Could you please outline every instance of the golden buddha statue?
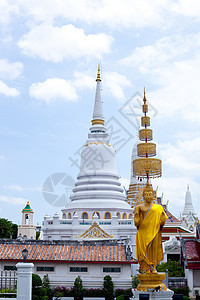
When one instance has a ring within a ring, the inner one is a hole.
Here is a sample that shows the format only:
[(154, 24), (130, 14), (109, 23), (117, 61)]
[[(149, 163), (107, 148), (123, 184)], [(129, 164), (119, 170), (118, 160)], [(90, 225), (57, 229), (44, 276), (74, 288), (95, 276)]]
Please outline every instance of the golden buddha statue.
[(140, 269), (142, 274), (147, 273), (157, 273), (156, 266), (159, 262), (163, 260), (162, 240), (161, 233), (162, 228), (164, 225), (167, 217), (162, 206), (157, 204), (153, 204), (154, 192), (148, 181), (147, 184), (143, 191), (143, 196), (144, 202), (139, 205), (135, 207), (135, 215), (134, 219), (136, 228), (137, 226), (136, 247), (136, 253), (138, 262), (140, 265)]

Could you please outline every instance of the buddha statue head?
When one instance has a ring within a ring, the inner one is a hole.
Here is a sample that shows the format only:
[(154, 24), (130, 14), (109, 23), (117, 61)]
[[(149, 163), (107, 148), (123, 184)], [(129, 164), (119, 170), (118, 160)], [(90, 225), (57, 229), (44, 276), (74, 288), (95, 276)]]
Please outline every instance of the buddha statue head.
[(151, 203), (153, 201), (154, 197), (154, 192), (152, 187), (149, 183), (148, 181), (144, 189), (143, 190), (143, 196), (144, 202), (149, 203)]

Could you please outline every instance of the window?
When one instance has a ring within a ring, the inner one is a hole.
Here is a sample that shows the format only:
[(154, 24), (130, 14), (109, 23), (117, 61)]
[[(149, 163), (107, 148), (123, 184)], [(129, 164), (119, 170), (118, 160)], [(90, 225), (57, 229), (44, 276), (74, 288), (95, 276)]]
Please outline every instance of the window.
[(70, 267), (70, 272), (88, 272), (88, 268), (86, 267)]
[(17, 270), (16, 266), (4, 266), (4, 271), (16, 271)]
[(117, 211), (116, 215), (119, 220), (121, 217), (120, 213), (118, 212)]
[(35, 269), (39, 272), (54, 272), (54, 267), (38, 267)]
[(72, 218), (71, 213), (68, 213), (68, 219), (71, 219)]
[(105, 219), (111, 219), (111, 215), (110, 212), (106, 212), (104, 218)]
[(130, 213), (129, 215), (129, 219), (133, 219), (133, 214)]
[(82, 217), (80, 218), (84, 219), (88, 219), (88, 213), (87, 212), (83, 212), (82, 215)]
[(121, 268), (119, 267), (103, 267), (103, 272), (106, 273), (120, 273), (121, 272)]
[(65, 219), (66, 219), (66, 213), (63, 213), (63, 214), (62, 218)]
[(128, 214), (124, 213), (123, 212), (122, 219), (127, 219), (127, 215)]
[(100, 215), (99, 212), (94, 212), (92, 218), (94, 217), (95, 213), (97, 214), (98, 218), (99, 219), (100, 219)]

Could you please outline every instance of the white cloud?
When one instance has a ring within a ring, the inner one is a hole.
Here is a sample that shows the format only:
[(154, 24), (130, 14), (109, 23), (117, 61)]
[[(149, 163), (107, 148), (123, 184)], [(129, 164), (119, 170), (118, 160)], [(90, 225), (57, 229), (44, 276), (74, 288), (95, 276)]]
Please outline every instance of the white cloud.
[(26, 203), (27, 201), (26, 199), (22, 198), (15, 197), (11, 196), (8, 196), (0, 195), (0, 202), (3, 202), (13, 204), (21, 205)]
[(116, 72), (105, 72), (103, 78), (103, 86), (105, 89), (107, 91), (117, 99), (122, 101), (126, 99), (123, 89), (126, 87), (131, 85), (130, 81), (126, 78), (127, 77)]
[(18, 185), (7, 185), (9, 186), (4, 186), (5, 189), (13, 190), (18, 191), (23, 191), (24, 189), (22, 186)]
[(24, 54), (33, 57), (39, 57), (45, 60), (55, 62), (60, 62), (64, 59), (75, 59), (83, 57), (101, 57), (105, 53), (109, 53), (112, 41), (113, 41), (112, 37), (107, 35), (103, 33), (95, 34), (85, 34), (84, 30), (80, 28), (77, 28), (71, 24), (60, 27), (53, 26), (49, 24), (44, 23), (40, 25), (35, 27), (27, 34), (25, 34), (18, 44), (22, 50)]
[[(96, 85), (95, 79), (90, 75), (84, 72), (79, 72), (75, 71), (73, 80), (66, 80), (58, 78), (51, 78), (47, 79), (43, 82), (34, 83), (30, 86), (29, 91), (30, 96), (39, 100), (43, 100), (49, 103), (56, 100), (63, 99), (67, 101), (74, 101), (78, 99), (78, 90), (87, 88), (94, 89)], [(103, 87), (107, 93), (109, 93), (114, 97), (119, 100), (124, 100), (125, 98), (123, 89), (128, 86), (130, 86), (130, 82), (125, 76), (120, 74), (116, 72), (106, 72), (103, 77)]]
[(178, 0), (172, 4), (171, 9), (172, 11), (177, 13), (178, 14), (189, 17), (194, 17), (198, 19), (200, 18), (200, 2), (197, 0), (193, 0), (192, 2), (189, 0)]
[(0, 79), (0, 94), (2, 94), (6, 96), (8, 96), (15, 97), (19, 95), (19, 91), (17, 89), (13, 88), (12, 88), (7, 85), (2, 81)]
[(30, 86), (29, 91), (30, 96), (35, 98), (38, 100), (43, 100), (49, 103), (50, 101), (54, 101), (58, 99), (63, 99), (67, 101), (73, 101), (77, 100), (78, 96), (74, 87), (71, 81), (68, 81), (63, 79), (55, 78), (50, 78), (43, 82), (34, 83)]
[(154, 91), (150, 92), (147, 89), (147, 99), (155, 106), (158, 111), (158, 119), (166, 121), (171, 118), (177, 117), (177, 112), (180, 119), (200, 123), (199, 115), (200, 111), (199, 90), (200, 64), (200, 57), (199, 53), (200, 41), (200, 33), (181, 36), (164, 37), (153, 44), (136, 48), (131, 55), (121, 60), (121, 64), (127, 67), (135, 68), (142, 74), (144, 82), (147, 80), (154, 85)]
[(18, 78), (21, 74), (23, 69), (23, 64), (20, 62), (16, 62), (12, 63), (10, 62), (6, 59), (0, 59), (0, 78), (3, 79), (14, 79)]
[(74, 72), (74, 78), (73, 83), (74, 87), (81, 89), (81, 88), (85, 88), (94, 89), (96, 84), (95, 83), (94, 77), (91, 76), (86, 73), (79, 72), (75, 71), (77, 72)]
[(139, 27), (161, 25), (165, 25), (164, 19), (166, 16), (170, 6), (170, 0), (165, 0), (161, 1), (157, 0), (150, 2), (147, 0), (138, 1), (128, 0), (123, 1), (119, 0), (103, 0), (99, 1), (87, 0), (67, 0), (69, 1), (61, 0), (54, 1), (52, 0), (44, 0), (40, 1), (28, 0), (30, 1), (22, 0), (17, 0), (22, 11), (28, 15), (29, 21), (31, 18), (36, 22), (52, 22), (57, 18), (63, 17), (62, 18), (73, 22), (82, 21), (90, 24), (97, 23), (104, 24), (111, 27), (120, 27), (118, 28), (134, 26)]
[(17, 3), (13, 4), (13, 1), (5, 0), (1, 1), (0, 2), (0, 23), (5, 24), (9, 23), (11, 20), (12, 15), (17, 15), (19, 12), (19, 5), (18, 7)]

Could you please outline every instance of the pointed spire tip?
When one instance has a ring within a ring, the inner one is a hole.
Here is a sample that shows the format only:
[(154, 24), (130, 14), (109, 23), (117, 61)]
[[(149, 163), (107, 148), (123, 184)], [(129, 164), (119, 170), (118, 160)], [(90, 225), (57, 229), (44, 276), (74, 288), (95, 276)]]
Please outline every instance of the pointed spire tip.
[(96, 81), (101, 81), (100, 74), (100, 64), (99, 62), (98, 67), (97, 77)]

